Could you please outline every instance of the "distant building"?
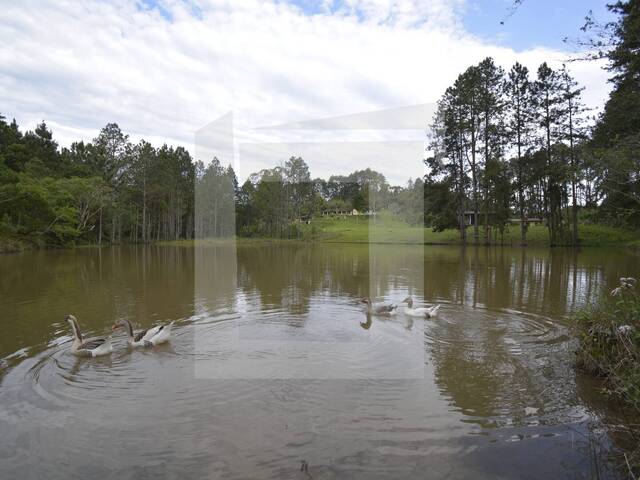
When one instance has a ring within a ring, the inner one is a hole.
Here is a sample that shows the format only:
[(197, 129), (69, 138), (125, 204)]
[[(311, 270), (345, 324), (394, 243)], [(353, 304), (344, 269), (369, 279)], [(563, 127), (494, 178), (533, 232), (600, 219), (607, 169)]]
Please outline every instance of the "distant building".
[(376, 212), (369, 211), (361, 212), (354, 208), (350, 210), (346, 209), (334, 208), (327, 208), (321, 211), (321, 216), (375, 216)]
[[(542, 224), (545, 222), (542, 219), (533, 217), (534, 218), (527, 218), (526, 221), (527, 225), (531, 224), (535, 225)], [(522, 222), (523, 221), (519, 218), (510, 218), (508, 223), (515, 224), (521, 224)]]

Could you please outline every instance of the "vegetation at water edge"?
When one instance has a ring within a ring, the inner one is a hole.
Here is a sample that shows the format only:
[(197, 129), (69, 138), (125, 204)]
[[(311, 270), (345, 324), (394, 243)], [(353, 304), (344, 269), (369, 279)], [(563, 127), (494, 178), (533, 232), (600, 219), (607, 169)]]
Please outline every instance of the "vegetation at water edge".
[[(636, 416), (640, 415), (640, 297), (636, 278), (620, 278), (620, 285), (591, 306), (577, 313), (574, 317), (574, 326), (579, 342), (577, 353), (577, 366), (590, 374), (602, 377), (605, 381), (605, 392), (623, 403), (625, 407), (633, 410)], [(627, 459), (631, 467), (640, 470), (640, 447)], [(636, 444), (640, 445), (640, 425), (629, 424), (628, 432), (634, 439)]]

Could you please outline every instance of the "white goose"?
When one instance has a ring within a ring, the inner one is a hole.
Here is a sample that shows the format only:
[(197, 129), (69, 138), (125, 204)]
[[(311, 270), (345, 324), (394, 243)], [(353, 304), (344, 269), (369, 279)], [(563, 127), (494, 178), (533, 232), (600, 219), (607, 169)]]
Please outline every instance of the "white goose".
[(167, 342), (170, 337), (171, 329), (173, 322), (167, 324), (154, 327), (134, 333), (131, 323), (125, 319), (121, 319), (114, 324), (112, 328), (113, 332), (119, 328), (124, 328), (128, 336), (128, 342), (131, 347), (150, 347)]
[(73, 343), (70, 349), (71, 353), (77, 356), (91, 357), (95, 357), (110, 354), (113, 350), (110, 337), (94, 337), (86, 339), (83, 339), (82, 334), (78, 325), (76, 317), (72, 315), (67, 315), (66, 319), (73, 331), (74, 337)]
[(436, 317), (440, 308), (440, 305), (435, 305), (431, 307), (425, 307), (413, 308), (413, 301), (412, 297), (408, 297), (403, 300), (403, 303), (407, 303), (407, 308), (405, 308), (405, 313), (410, 316), (417, 317), (422, 317), (429, 318)]
[(367, 304), (367, 309), (366, 313), (372, 315), (386, 316), (390, 316), (395, 315), (397, 306), (393, 304), (377, 303), (372, 303), (370, 298), (363, 298), (361, 302)]

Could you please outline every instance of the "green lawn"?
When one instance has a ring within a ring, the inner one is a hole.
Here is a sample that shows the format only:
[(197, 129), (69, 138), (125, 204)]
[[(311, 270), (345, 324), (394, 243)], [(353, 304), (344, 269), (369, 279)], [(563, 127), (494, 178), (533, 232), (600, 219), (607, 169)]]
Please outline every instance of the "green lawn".
[[(304, 225), (305, 238), (327, 243), (336, 242), (359, 243), (413, 243), (436, 244), (460, 244), (459, 232), (453, 229), (435, 233), (432, 229), (412, 226), (392, 218), (384, 216), (370, 222), (366, 217), (319, 218), (312, 220), (311, 225)], [(640, 246), (640, 232), (636, 232), (602, 225), (584, 224), (579, 226), (580, 245), (585, 246)], [(530, 227), (527, 236), (527, 245), (544, 246), (549, 244), (547, 227), (540, 225)], [(503, 238), (493, 239), (493, 243), (502, 243), (508, 245), (520, 245), (520, 231), (518, 226), (510, 226), (505, 232)], [(467, 232), (468, 243), (473, 243), (473, 229), (469, 228)], [(480, 242), (484, 243), (483, 232), (481, 227), (480, 232)]]
[[(409, 225), (388, 215), (381, 215), (374, 221), (370, 221), (365, 217), (346, 217), (314, 218), (311, 223), (301, 225), (302, 240), (326, 243), (375, 243), (408, 244), (460, 245), (459, 231), (453, 229), (435, 233), (432, 229)], [(620, 246), (640, 249), (640, 232), (600, 225), (582, 224), (579, 228), (580, 245), (592, 247), (603, 246)], [(34, 242), (23, 239), (0, 236), (0, 254), (45, 247)], [(547, 228), (540, 225), (530, 227), (527, 237), (527, 245), (544, 247), (549, 245)], [(520, 245), (520, 232), (518, 226), (511, 226), (506, 230), (503, 238), (494, 239), (494, 243), (509, 245)], [(279, 242), (293, 242), (297, 240), (285, 240), (269, 238), (248, 238), (238, 237), (234, 240), (239, 244), (257, 245)], [(193, 240), (180, 240), (172, 242), (158, 242), (161, 244), (192, 246)], [(228, 242), (233, 239), (207, 239), (199, 242), (210, 243)], [(467, 232), (468, 244), (473, 244), (473, 229), (469, 228)], [(484, 244), (483, 232), (481, 228), (480, 244)]]

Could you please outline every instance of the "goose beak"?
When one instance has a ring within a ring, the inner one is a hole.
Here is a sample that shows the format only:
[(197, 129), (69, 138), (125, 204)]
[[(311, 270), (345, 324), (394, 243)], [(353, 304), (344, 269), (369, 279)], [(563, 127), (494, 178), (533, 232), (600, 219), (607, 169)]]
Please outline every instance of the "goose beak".
[(116, 331), (119, 327), (120, 329), (120, 326), (116, 324), (115, 323), (112, 327), (112, 331)]

